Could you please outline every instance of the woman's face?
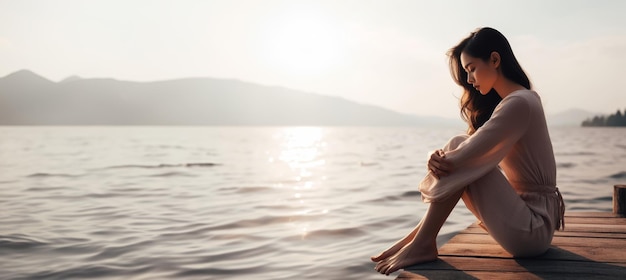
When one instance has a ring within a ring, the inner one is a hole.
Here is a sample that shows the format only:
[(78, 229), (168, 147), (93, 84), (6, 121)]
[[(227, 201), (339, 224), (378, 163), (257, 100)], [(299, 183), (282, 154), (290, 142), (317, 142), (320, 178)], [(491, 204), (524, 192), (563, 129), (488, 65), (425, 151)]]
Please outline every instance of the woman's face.
[(490, 58), (489, 61), (485, 61), (479, 58), (473, 57), (462, 51), (460, 58), (463, 67), (467, 74), (467, 82), (480, 92), (482, 95), (486, 95), (493, 88), (498, 76), (497, 66), (499, 63), (498, 58), (496, 59)]

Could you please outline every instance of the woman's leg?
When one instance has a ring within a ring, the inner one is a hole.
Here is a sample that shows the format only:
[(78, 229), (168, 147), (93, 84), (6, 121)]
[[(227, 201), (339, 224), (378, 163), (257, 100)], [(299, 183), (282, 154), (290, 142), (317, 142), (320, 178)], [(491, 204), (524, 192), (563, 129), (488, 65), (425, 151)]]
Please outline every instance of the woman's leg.
[(425, 215), (421, 220), (413, 239), (394, 254), (380, 261), (376, 266), (376, 270), (387, 275), (397, 270), (414, 264), (436, 260), (438, 255), (436, 240), (437, 235), (451, 212), (461, 197), (463, 189), (456, 194), (450, 197), (446, 200), (431, 203)]
[[(379, 272), (388, 274), (402, 267), (398, 264), (412, 263), (411, 264), (433, 260), (437, 258), (436, 237), (441, 227), (460, 198), (462, 191), (452, 197), (448, 200), (436, 203), (431, 203), (425, 215), (419, 223), (409, 234), (381, 253), (377, 256), (370, 258), (375, 262), (379, 262), (376, 267)], [(449, 151), (456, 148), (461, 143), (469, 137), (468, 135), (457, 135), (449, 140), (442, 150)], [(421, 232), (420, 239), (416, 238), (422, 227), (425, 221), (429, 222), (427, 228)], [(418, 244), (428, 244), (421, 249), (418, 249)], [(414, 253), (415, 257), (410, 257), (409, 250)], [(391, 268), (396, 268), (391, 271), (385, 272)], [(409, 248), (408, 244), (414, 244)], [(415, 251), (423, 251), (420, 253)]]
[(527, 203), (518, 195), (500, 170), (494, 169), (468, 186), (465, 190), (462, 197), (467, 207), (481, 222), (481, 226), (486, 229), (493, 238), (508, 252), (517, 257), (526, 257), (538, 255), (546, 251), (550, 245), (554, 231), (554, 226), (544, 221), (542, 217), (537, 215), (529, 208)]

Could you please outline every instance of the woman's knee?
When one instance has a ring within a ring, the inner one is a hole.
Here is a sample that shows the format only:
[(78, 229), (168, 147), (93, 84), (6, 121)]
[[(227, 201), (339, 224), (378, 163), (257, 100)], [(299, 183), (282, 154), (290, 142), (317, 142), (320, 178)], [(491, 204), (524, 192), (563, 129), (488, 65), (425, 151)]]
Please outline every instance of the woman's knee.
[(469, 138), (469, 135), (465, 134), (461, 134), (453, 137), (448, 141), (443, 150), (446, 151), (454, 150), (455, 149), (463, 142)]

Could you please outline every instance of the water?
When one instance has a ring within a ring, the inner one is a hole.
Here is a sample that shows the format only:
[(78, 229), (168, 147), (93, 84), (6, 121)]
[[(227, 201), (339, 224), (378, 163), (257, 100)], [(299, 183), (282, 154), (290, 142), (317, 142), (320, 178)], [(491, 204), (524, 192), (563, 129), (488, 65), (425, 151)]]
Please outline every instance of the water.
[[(439, 147), (450, 137), (463, 131), (458, 129), (303, 127), (0, 127), (0, 279), (70, 279), (74, 278), (133, 279), (389, 279), (374, 272), (369, 256), (385, 248), (412, 228), (426, 209), (417, 191), (417, 184), (424, 175), (427, 152)], [(568, 210), (611, 211), (612, 185), (626, 183), (626, 129), (604, 128), (557, 128), (551, 130), (558, 166), (558, 179)], [(474, 218), (460, 203), (442, 229), (440, 243), (473, 222)]]

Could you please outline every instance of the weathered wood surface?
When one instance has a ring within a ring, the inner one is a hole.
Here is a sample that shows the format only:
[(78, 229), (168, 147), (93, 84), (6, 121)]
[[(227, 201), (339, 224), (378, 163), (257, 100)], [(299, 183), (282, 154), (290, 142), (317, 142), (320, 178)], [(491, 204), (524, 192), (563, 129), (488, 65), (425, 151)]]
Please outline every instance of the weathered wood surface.
[(613, 202), (613, 212), (614, 214), (618, 214), (623, 216), (626, 215), (626, 185), (615, 185), (614, 187)]
[(434, 262), (408, 267), (395, 279), (626, 279), (626, 218), (616, 214), (601, 212), (567, 212), (565, 218), (566, 227), (564, 231), (556, 231), (551, 248), (543, 255), (535, 258), (515, 259), (503, 249), (481, 228), (474, 224), (458, 234), (439, 249), (440, 259)]

